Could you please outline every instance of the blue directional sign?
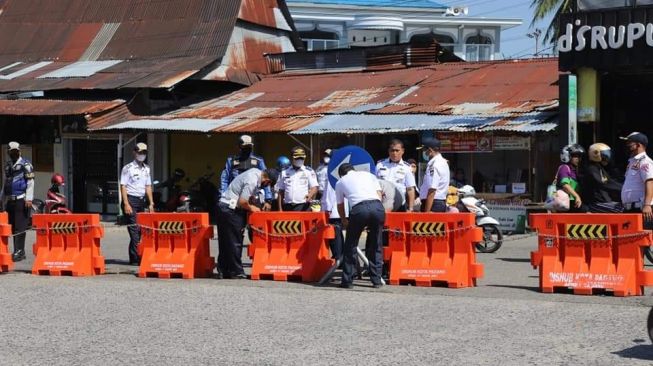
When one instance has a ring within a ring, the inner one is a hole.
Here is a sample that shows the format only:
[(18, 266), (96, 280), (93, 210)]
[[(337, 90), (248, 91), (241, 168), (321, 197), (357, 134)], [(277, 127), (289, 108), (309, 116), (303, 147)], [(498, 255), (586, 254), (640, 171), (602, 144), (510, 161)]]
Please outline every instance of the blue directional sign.
[(349, 145), (338, 149), (333, 152), (328, 167), (328, 175), (329, 183), (334, 189), (339, 177), (338, 170), (341, 165), (347, 163), (352, 164), (357, 171), (367, 171), (375, 174), (375, 165), (374, 161), (369, 153), (361, 147), (353, 145)]

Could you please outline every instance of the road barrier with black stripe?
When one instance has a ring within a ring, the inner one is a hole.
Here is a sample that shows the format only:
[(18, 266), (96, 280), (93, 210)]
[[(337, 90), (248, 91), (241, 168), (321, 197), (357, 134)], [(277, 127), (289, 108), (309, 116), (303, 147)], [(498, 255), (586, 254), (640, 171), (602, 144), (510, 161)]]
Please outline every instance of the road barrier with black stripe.
[(138, 273), (139, 277), (182, 278), (211, 277), (215, 264), (214, 258), (210, 256), (210, 240), (213, 235), (213, 228), (209, 223), (208, 213), (138, 213), (137, 222), (141, 227), (141, 242), (139, 246), (139, 252), (141, 256), (141, 261)]
[(534, 268), (539, 268), (539, 276), (540, 288), (542, 292), (550, 293), (556, 290), (571, 289), (574, 294), (590, 295), (598, 291), (612, 291), (615, 296), (643, 295), (645, 286), (653, 286), (653, 271), (645, 271), (641, 248), (650, 246), (653, 241), (651, 231), (643, 230), (642, 214), (530, 214), (529, 224), (538, 231), (538, 250), (531, 253), (531, 263)]
[(248, 252), (253, 261), (251, 275), (252, 280), (267, 279), (281, 281), (296, 280), (304, 282), (316, 282), (328, 271), (334, 262), (330, 257), (330, 252), (328, 246), (328, 240), (333, 239), (335, 233), (333, 229), (328, 223), (328, 218), (324, 212), (259, 212), (249, 215), (249, 226), (253, 233), (253, 240)]
[(454, 288), (476, 286), (476, 279), (483, 277), (483, 265), (476, 262), (474, 245), (482, 239), (482, 230), (475, 225), (475, 215), (468, 213), (398, 213), (386, 213), (386, 229), (388, 233), (389, 243), (384, 252), (384, 257), (389, 263), (390, 272), (389, 281), (390, 285), (411, 284), (423, 286), (443, 285)]
[(0, 212), (0, 273), (10, 271), (14, 269), (14, 264), (11, 253), (9, 251), (8, 243), (10, 238), (12, 234), (12, 226), (8, 224), (8, 216), (6, 212)]
[(105, 233), (100, 223), (100, 218), (98, 214), (36, 214), (31, 218), (36, 234), (36, 241), (32, 248), (36, 257), (32, 269), (32, 273), (38, 275), (58, 275), (81, 276), (97, 275), (105, 273), (105, 260), (101, 253), (100, 242)]

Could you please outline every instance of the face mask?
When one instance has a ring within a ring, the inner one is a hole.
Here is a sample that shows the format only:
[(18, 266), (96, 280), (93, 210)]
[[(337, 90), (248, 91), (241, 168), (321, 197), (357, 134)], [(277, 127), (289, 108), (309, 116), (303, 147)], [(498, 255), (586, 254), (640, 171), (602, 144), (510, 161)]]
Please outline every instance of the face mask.
[(138, 154), (136, 158), (137, 161), (140, 162), (144, 162), (146, 159), (147, 155), (143, 154)]
[(324, 164), (329, 164), (331, 158), (329, 157), (324, 157), (323, 160)]
[(304, 159), (294, 159), (293, 162), (293, 166), (297, 168), (299, 168), (303, 166), (304, 164)]
[(15, 153), (11, 152), (13, 153), (9, 153), (9, 155), (12, 161), (14, 161), (14, 162), (18, 160), (20, 156), (20, 154), (19, 153)]
[(250, 155), (252, 151), (252, 148), (248, 146), (246, 147), (242, 147), (241, 149), (241, 153), (244, 155)]
[(430, 155), (426, 152), (422, 152), (422, 154), (423, 160), (428, 161), (430, 160)]

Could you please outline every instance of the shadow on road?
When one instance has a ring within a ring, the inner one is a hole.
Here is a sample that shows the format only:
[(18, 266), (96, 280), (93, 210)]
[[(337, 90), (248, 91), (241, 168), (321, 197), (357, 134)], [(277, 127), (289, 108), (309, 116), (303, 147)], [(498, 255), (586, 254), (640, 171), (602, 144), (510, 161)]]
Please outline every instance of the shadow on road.
[(516, 289), (527, 290), (539, 293), (540, 291), (539, 287), (529, 286), (508, 285), (497, 285), (489, 284), (484, 286), (488, 287), (492, 287), (505, 288)]
[(528, 258), (497, 258), (495, 259), (507, 262), (526, 263), (530, 263), (530, 259)]
[(619, 356), (623, 358), (635, 359), (644, 360), (648, 360), (653, 361), (653, 345), (647, 344), (640, 344), (629, 348), (619, 351), (611, 353)]

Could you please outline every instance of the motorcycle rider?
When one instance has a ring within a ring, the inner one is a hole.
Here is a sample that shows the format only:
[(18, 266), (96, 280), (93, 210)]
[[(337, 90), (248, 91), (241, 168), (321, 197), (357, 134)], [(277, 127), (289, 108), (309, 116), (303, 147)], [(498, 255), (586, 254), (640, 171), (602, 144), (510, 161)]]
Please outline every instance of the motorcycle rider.
[[(290, 167), (291, 165), (290, 159), (287, 156), (283, 155), (277, 159), (277, 165), (276, 169), (278, 172), (282, 172)], [(271, 211), (280, 211), (280, 208), (278, 200), (278, 196), (279, 192), (275, 189), (273, 193), (273, 197)], [(260, 198), (261, 201), (264, 202), (264, 193), (265, 192), (261, 191)]]
[[(266, 169), (266, 166), (263, 158), (253, 154), (253, 146), (254, 146), (252, 137), (248, 135), (242, 135), (239, 139), (239, 154), (228, 157), (224, 169), (221, 174), (220, 183), (220, 196), (224, 195), (230, 183), (240, 174), (251, 168), (256, 168), (262, 171)], [(271, 209), (272, 193), (270, 187), (264, 187), (265, 199), (265, 203), (263, 206), (263, 211), (268, 211)]]
[(611, 148), (607, 145), (603, 143), (595, 143), (589, 147), (588, 152), (589, 163), (583, 176), (582, 186), (583, 188), (583, 200), (587, 205), (590, 212), (603, 213), (623, 212), (623, 208), (620, 202), (620, 197), (622, 184), (615, 180), (609, 170), (612, 155)]
[(34, 170), (30, 161), (22, 157), (19, 143), (13, 141), (8, 144), (8, 153), (10, 158), (5, 167), (5, 176), (3, 188), (0, 192), (1, 197), (0, 201), (3, 205), (8, 213), (9, 223), (12, 227), (12, 234), (19, 234), (14, 237), (14, 251), (12, 257), (14, 262), (22, 261), (26, 258), (24, 249), (25, 243), (26, 231), (28, 226), (29, 212), (32, 204), (34, 188)]
[(566, 146), (561, 150), (560, 157), (561, 164), (558, 169), (555, 177), (557, 189), (563, 189), (569, 196), (570, 203), (569, 212), (587, 212), (587, 206), (584, 205), (580, 194), (581, 190), (580, 181), (580, 166), (585, 150), (580, 144), (571, 144)]

